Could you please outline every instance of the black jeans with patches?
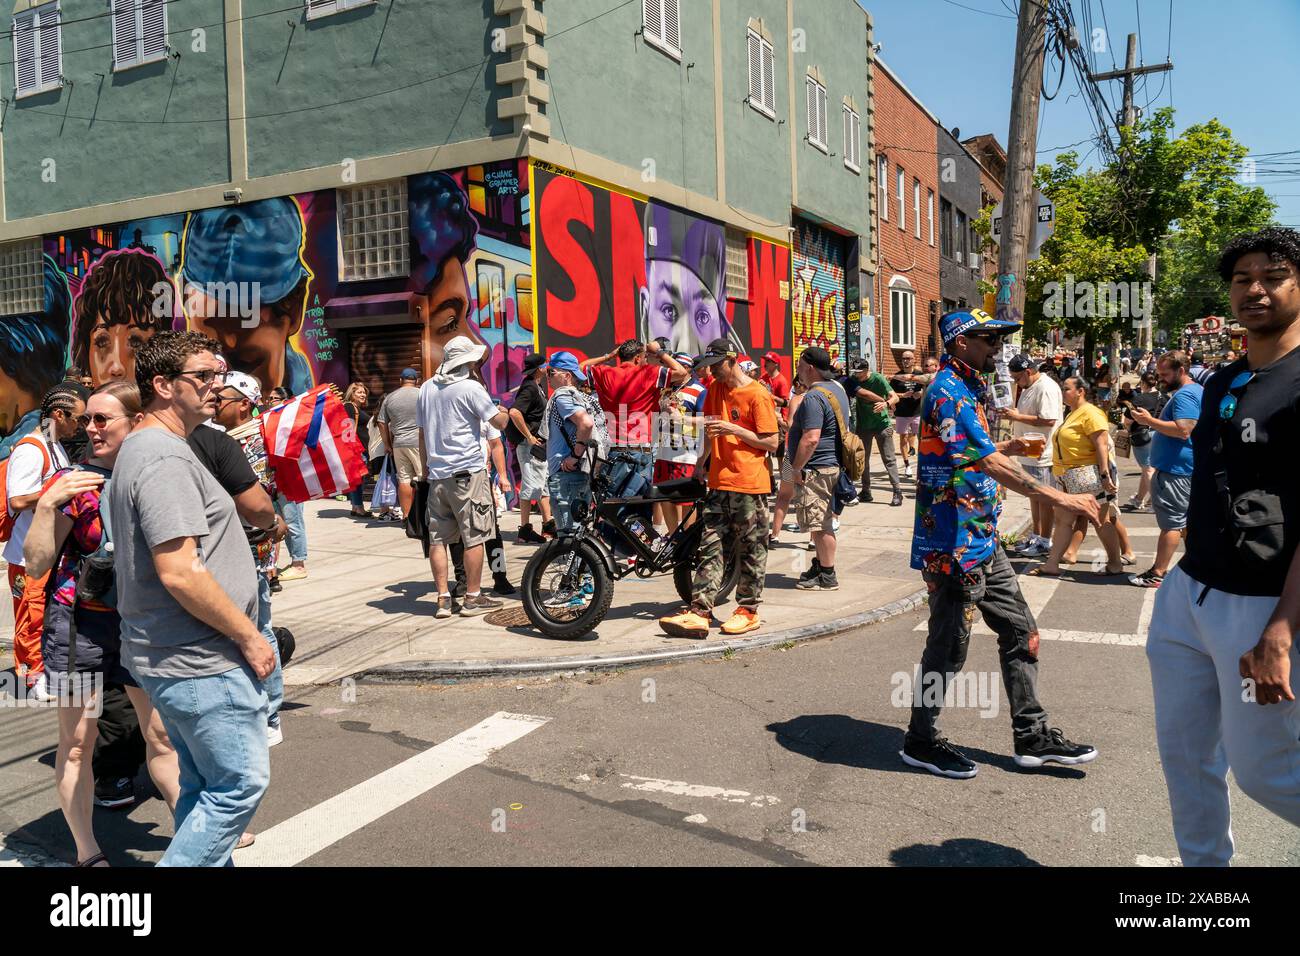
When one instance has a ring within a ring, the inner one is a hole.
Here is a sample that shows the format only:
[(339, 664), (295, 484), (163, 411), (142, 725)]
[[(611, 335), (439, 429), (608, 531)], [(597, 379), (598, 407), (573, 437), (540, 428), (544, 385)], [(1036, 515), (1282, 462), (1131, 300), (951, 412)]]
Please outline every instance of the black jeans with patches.
[(1011, 707), (1013, 736), (1019, 741), (1046, 731), (1046, 713), (1036, 697), (1038, 627), (1020, 591), (1016, 574), (1000, 544), (990, 559), (968, 572), (949, 575), (923, 573), (929, 592), (929, 629), (907, 735), (908, 742), (927, 744), (938, 738), (937, 723), (941, 708), (918, 696), (932, 679), (927, 675), (940, 674), (944, 692), (966, 661), (972, 627), (977, 610), (997, 636), (1003, 681)]

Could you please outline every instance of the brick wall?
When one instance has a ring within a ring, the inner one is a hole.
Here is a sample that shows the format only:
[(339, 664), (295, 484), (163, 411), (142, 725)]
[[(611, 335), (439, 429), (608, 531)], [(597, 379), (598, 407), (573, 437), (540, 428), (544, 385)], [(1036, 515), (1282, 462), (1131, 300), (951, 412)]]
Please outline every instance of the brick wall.
[[(915, 310), (915, 353), (920, 363), (926, 355), (942, 350), (937, 331), (931, 323), (931, 304), (940, 309), (938, 238), (938, 203), (937, 126), (931, 118), (884, 68), (874, 70), (874, 104), (876, 163), (881, 156), (888, 160), (888, 220), (881, 211), (878, 218), (880, 261), (875, 279), (881, 370), (889, 375), (898, 369), (898, 357), (904, 349), (893, 347), (891, 329), (893, 320), (890, 284), (894, 279), (904, 279), (913, 287)], [(897, 185), (897, 167), (904, 169), (906, 229), (899, 229)], [(912, 191), (914, 178), (921, 186), (920, 209), (921, 239), (916, 238)], [(931, 246), (927, 210), (927, 195), (934, 192), (935, 244)]]

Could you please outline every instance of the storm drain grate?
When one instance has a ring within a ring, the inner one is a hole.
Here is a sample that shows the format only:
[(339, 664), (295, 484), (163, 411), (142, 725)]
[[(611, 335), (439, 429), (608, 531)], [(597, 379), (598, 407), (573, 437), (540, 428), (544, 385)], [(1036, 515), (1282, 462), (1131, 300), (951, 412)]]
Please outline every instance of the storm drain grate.
[(486, 615), (483, 620), (489, 624), (502, 627), (530, 627), (531, 623), (523, 606), (516, 606), (503, 608)]

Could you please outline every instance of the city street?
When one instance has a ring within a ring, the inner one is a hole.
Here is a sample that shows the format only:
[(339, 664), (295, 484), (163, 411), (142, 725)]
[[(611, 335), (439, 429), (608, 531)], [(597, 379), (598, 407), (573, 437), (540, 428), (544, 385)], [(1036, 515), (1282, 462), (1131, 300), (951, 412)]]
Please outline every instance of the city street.
[[(924, 640), (924, 610), (827, 639), (699, 662), (611, 671), (407, 686), (363, 682), (290, 687), (284, 713), (285, 742), (272, 751), (272, 786), (253, 825), (259, 840), (235, 855), (236, 865), (604, 864), (959, 865), (1172, 865), (1177, 857), (1154, 739), (1149, 675), (1142, 644), (1155, 593), (1092, 574), (1083, 562), (1057, 581), (1020, 579), (1042, 629), (1040, 691), (1054, 726), (1099, 748), (1099, 760), (1081, 769), (1020, 770), (1013, 765), (1009, 723), (992, 634), (976, 631), (960, 703), (944, 713), (942, 731), (981, 765), (973, 781), (942, 780), (904, 766), (897, 756), (908, 714), (903, 699)], [(55, 723), (51, 712), (15, 711), (0, 730), (0, 859), (13, 864), (69, 861), (73, 850), (55, 800), (52, 768)], [(114, 866), (154, 862), (164, 850), (171, 828), (161, 801), (149, 798), (128, 812), (96, 811), (96, 831)], [(1294, 831), (1233, 789), (1238, 865), (1300, 865), (1300, 839)], [(1153, 518), (1128, 515), (1141, 571), (1155, 542)]]

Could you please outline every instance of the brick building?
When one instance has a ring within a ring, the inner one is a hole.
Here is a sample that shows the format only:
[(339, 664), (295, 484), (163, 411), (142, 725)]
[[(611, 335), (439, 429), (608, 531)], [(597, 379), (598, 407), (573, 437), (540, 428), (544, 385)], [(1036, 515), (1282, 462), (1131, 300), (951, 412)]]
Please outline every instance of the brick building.
[[(1003, 200), (1008, 155), (993, 134), (983, 134), (962, 140), (962, 144), (980, 166), (981, 209), (995, 205)], [(981, 277), (989, 283), (996, 284), (998, 247), (990, 243), (983, 251), (983, 259), (980, 270)], [(985, 297), (986, 308), (992, 308), (993, 297), (991, 293)]]
[(875, 273), (872, 277), (880, 355), (880, 370), (889, 375), (898, 369), (898, 358), (904, 350), (912, 349), (919, 360), (942, 349), (936, 322), (940, 314), (937, 135), (938, 121), (880, 58), (873, 58), (873, 212), (878, 238)]

